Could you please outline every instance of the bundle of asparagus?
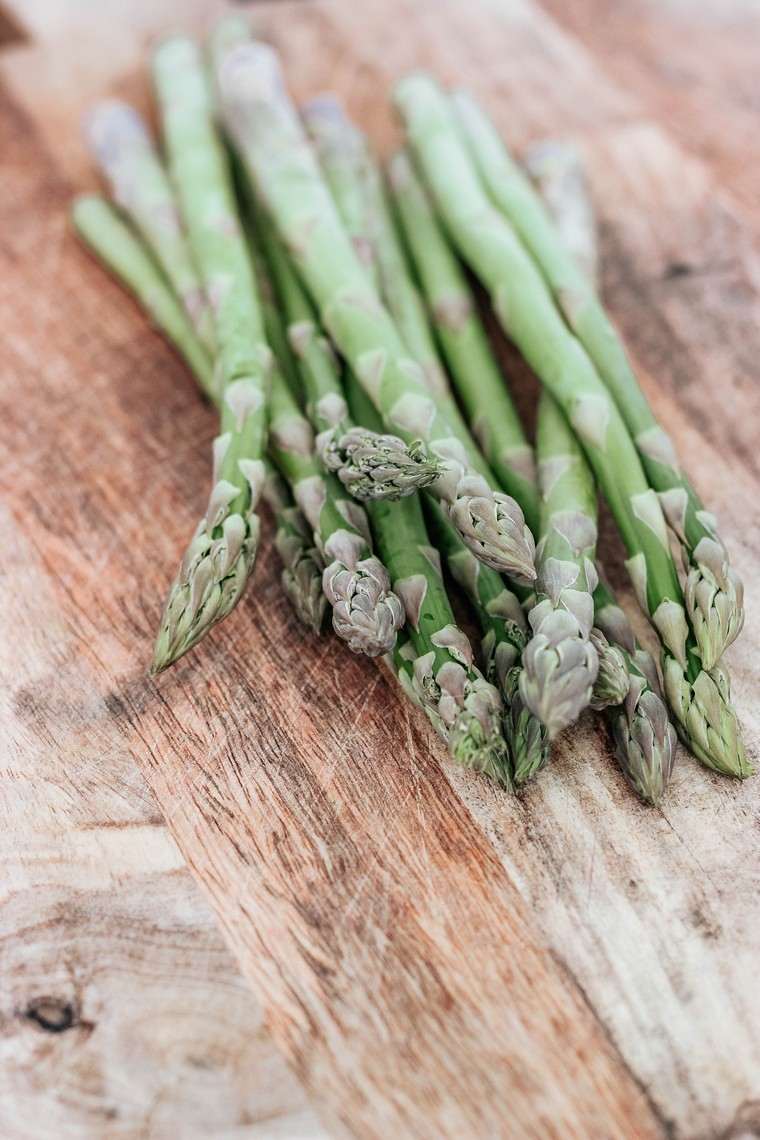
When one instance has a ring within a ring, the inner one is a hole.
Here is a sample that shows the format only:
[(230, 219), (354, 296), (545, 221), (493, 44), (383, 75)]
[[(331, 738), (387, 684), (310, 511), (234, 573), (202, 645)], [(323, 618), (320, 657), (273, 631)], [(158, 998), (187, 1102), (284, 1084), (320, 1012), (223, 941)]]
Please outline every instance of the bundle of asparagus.
[[(84, 241), (133, 294), (181, 354), (221, 418), (210, 501), (172, 586), (157, 637), (153, 670), (168, 667), (235, 607), (253, 567), (259, 538), (258, 497), (274, 516), (284, 590), (303, 626), (319, 635), (331, 610), (333, 628), (354, 652), (381, 657), (445, 740), (454, 759), (510, 788), (533, 777), (549, 758), (550, 741), (588, 709), (604, 711), (623, 773), (642, 801), (658, 803), (673, 769), (676, 741), (665, 698), (685, 746), (713, 770), (740, 777), (750, 775), (720, 656), (742, 627), (742, 590), (715, 530), (644, 399), (595, 289), (596, 249), (593, 216), (575, 155), (560, 146), (532, 153), (526, 174), (512, 161), (482, 111), (464, 94), (449, 98), (427, 77), (411, 77), (399, 86), (397, 98), (411, 146), (393, 158), (385, 177), (362, 133), (332, 96), (315, 98), (299, 115), (287, 96), (277, 57), (237, 18), (222, 21), (211, 36), (207, 60), (194, 42), (176, 37), (160, 45), (152, 61), (166, 158), (132, 108), (107, 102), (89, 116), (86, 135), (115, 202), (91, 195), (76, 201), (72, 218)], [(596, 482), (620, 527), (636, 592), (661, 639), (664, 693), (654, 660), (640, 645), (597, 565)], [(481, 318), (465, 266), (482, 280), (502, 325), (546, 387), (539, 401), (535, 457)], [(469, 638), (456, 619), (444, 566), (481, 632), (480, 668)], [(671, 557), (666, 521), (684, 559), (681, 581)]]

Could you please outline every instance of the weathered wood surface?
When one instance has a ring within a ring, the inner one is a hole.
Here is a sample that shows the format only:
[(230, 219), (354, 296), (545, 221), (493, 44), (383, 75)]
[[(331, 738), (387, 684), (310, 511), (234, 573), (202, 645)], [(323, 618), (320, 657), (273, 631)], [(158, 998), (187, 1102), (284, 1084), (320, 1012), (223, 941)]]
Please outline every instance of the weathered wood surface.
[[(5, 54), (9, 130), (23, 133), (22, 107), (52, 159), (29, 147), (13, 166), (13, 192), (4, 205), (1, 284), (8, 365), (0, 400), (15, 454), (4, 463), (4, 497), (31, 571), (18, 580), (17, 607), (43, 582), (59, 625), (37, 630), (33, 645), (48, 639), (69, 721), (47, 705), (34, 712), (38, 733), (56, 726), (54, 768), (81, 754), (84, 718), (96, 727), (99, 754), (134, 755), (264, 1008), (269, 1028), (335, 1135), (472, 1136), (750, 1136), (760, 1131), (760, 995), (754, 981), (759, 934), (757, 850), (758, 781), (740, 787), (714, 778), (684, 758), (663, 812), (644, 811), (631, 799), (610, 761), (601, 726), (591, 718), (557, 747), (552, 766), (518, 802), (447, 766), (435, 740), (375, 668), (329, 643), (306, 640), (291, 620), (266, 557), (245, 605), (198, 652), (156, 685), (142, 673), (166, 581), (203, 501), (212, 424), (180, 366), (64, 232), (68, 185), (91, 177), (76, 134), (79, 112), (95, 95), (114, 90), (148, 102), (138, 61), (158, 21), (151, 4), (111, 4), (101, 20), (88, 5), (53, 5), (63, 22), (48, 24), (43, 0), (27, 5), (35, 41)], [(602, 223), (605, 292), (644, 372), (652, 398), (722, 525), (748, 586), (749, 626), (729, 657), (751, 754), (759, 753), (752, 664), (758, 653), (758, 463), (760, 310), (746, 169), (733, 183), (720, 157), (660, 107), (643, 65), (631, 90), (622, 89), (589, 36), (590, 52), (531, 0), (452, 0), (434, 5), (363, 3), (258, 6), (262, 27), (282, 48), (298, 95), (334, 86), (382, 147), (395, 137), (385, 96), (395, 75), (420, 64), (481, 94), (516, 147), (546, 132), (573, 134), (584, 147)], [(161, 23), (202, 21), (213, 4), (161, 5)], [(93, 706), (80, 710), (62, 667), (74, 661)]]

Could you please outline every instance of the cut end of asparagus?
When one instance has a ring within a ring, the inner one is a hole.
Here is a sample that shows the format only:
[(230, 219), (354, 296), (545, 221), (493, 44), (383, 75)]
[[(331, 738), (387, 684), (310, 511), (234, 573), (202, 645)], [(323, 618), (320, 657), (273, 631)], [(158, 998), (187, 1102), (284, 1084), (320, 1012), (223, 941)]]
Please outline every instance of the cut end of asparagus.
[(526, 524), (521, 509), (514, 499), (504, 493), (492, 491), (480, 476), (466, 473), (457, 483), (453, 492), (444, 497), (450, 519), (468, 548), (487, 566), (525, 582), (531, 582), (536, 579), (534, 538)]
[(701, 670), (693, 683), (689, 683), (683, 668), (672, 656), (666, 653), (663, 659), (663, 684), (668, 703), (676, 718), (677, 731), (687, 748), (704, 764), (718, 773), (740, 779), (745, 779), (754, 774), (754, 769), (746, 754), (736, 713), (731, 703), (728, 674), (718, 665), (712, 671)]
[(383, 499), (399, 499), (431, 485), (440, 474), (440, 464), (429, 452), (421, 440), (406, 444), (396, 436), (374, 432), (360, 427), (355, 427), (344, 432), (331, 430), (321, 433), (316, 442), (319, 455), (326, 468), (336, 473), (343, 484), (354, 498), (363, 501)]
[(743, 584), (731, 567), (722, 544), (712, 539), (702, 538), (692, 552), (688, 566), (684, 593), (687, 611), (700, 651), (703, 667), (709, 671), (719, 662), (724, 652), (738, 636), (744, 625)]
[(232, 513), (210, 534), (204, 517), (187, 551), (166, 602), (155, 647), (151, 673), (155, 675), (167, 668), (196, 645), (213, 626), (228, 616), (240, 599), (254, 565), (259, 537), (259, 520), (254, 512), (247, 519), (238, 513)]
[(323, 590), (333, 609), (332, 623), (335, 631), (353, 652), (376, 658), (392, 651), (397, 633), (404, 623), (405, 615), (401, 601), (391, 589), (387, 570), (377, 558), (371, 556), (357, 562), (352, 567), (343, 561), (335, 560), (323, 572)]
[(660, 802), (669, 782), (675, 764), (677, 737), (669, 718), (665, 704), (658, 695), (647, 686), (646, 680), (633, 674), (630, 679), (630, 689), (624, 704), (612, 714), (612, 725), (616, 756), (626, 779), (636, 793), (644, 802), (655, 806)]
[(591, 630), (590, 640), (597, 653), (599, 667), (590, 702), (592, 710), (599, 711), (609, 707), (621, 705), (629, 691), (630, 679), (628, 666), (625, 655), (619, 646), (610, 643), (601, 629), (596, 627)]
[(533, 635), (523, 654), (520, 678), (520, 694), (527, 707), (545, 725), (550, 741), (577, 719), (590, 702), (599, 667), (597, 652), (575, 616), (564, 608), (555, 608), (548, 597), (532, 609), (529, 615)]

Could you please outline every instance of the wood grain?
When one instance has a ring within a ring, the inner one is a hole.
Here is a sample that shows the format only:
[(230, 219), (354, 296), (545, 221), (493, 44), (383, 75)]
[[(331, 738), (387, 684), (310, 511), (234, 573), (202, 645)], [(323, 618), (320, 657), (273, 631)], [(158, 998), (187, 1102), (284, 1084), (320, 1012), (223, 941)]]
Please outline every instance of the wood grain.
[[(263, 557), (254, 592), (212, 639), (155, 686), (142, 675), (163, 589), (203, 499), (212, 422), (178, 363), (68, 237), (63, 219), (69, 180), (90, 178), (76, 132), (80, 109), (96, 93), (119, 90), (147, 103), (139, 62), (147, 35), (157, 29), (148, 5), (129, 5), (131, 25), (115, 3), (108, 23), (88, 27), (101, 52), (72, 36), (52, 85), (43, 66), (61, 47), (42, 38), (7, 58), (2, 74), (54, 159), (46, 166), (39, 150), (14, 162), (10, 199), (4, 207), (1, 288), (9, 336), (0, 415), (17, 453), (4, 464), (4, 498), (34, 570), (20, 597), (42, 578), (71, 640), (57, 652), (64, 665), (74, 655), (97, 711), (98, 746), (136, 759), (265, 1010), (267, 1025), (336, 1135), (435, 1137), (752, 1136), (760, 1101), (760, 1002), (753, 972), (760, 934), (756, 859), (758, 781), (739, 787), (711, 776), (684, 757), (664, 811), (648, 812), (633, 802), (611, 762), (600, 724), (589, 717), (557, 747), (553, 765), (519, 801), (449, 767), (428, 731), (371, 664), (305, 637), (291, 622), (270, 558)], [(529, 0), (373, 3), (257, 6), (260, 27), (280, 45), (298, 96), (337, 86), (382, 149), (393, 145), (396, 130), (385, 97), (395, 75), (421, 64), (480, 93), (515, 146), (548, 132), (573, 134), (584, 148), (602, 221), (605, 293), (640, 363), (649, 393), (721, 524), (748, 586), (750, 623), (729, 657), (752, 756), (758, 754), (758, 717), (751, 705), (758, 643), (757, 385), (751, 382), (759, 349), (757, 268), (740, 193), (717, 186), (714, 165), (683, 149), (654, 97), (620, 89), (583, 46)], [(71, 756), (84, 746), (81, 710), (65, 731)], [(214, 6), (196, 3), (185, 12), (188, 23), (204, 21)], [(18, 398), (18, 379), (33, 367), (35, 380)], [(43, 707), (36, 722), (48, 726), (54, 713)], [(101, 45), (121, 37), (113, 58)]]

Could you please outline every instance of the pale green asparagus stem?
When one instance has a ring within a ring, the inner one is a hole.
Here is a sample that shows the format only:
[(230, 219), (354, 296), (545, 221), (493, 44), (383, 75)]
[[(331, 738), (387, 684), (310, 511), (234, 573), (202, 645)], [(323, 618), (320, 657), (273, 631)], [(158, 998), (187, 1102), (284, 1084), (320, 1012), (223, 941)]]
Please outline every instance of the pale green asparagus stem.
[(386, 568), (372, 552), (371, 539), (364, 509), (347, 495), (339, 481), (323, 471), (315, 453), (312, 429), (280, 374), (275, 372), (272, 385), (270, 427), (270, 449), (275, 463), (292, 487), (296, 501), (318, 539), (318, 545), (325, 563), (323, 589), (332, 607), (333, 629), (355, 652), (374, 657), (390, 651), (404, 619), (402, 604), (392, 590)]
[(184, 558), (166, 604), (156, 644), (153, 670), (162, 670), (195, 645), (215, 623), (226, 617), (241, 597), (255, 559), (260, 525), (255, 510), (264, 477), (263, 456), (266, 444), (266, 410), (273, 354), (265, 342), (258, 298), (223, 149), (214, 128), (203, 64), (194, 42), (177, 38), (165, 41), (154, 54), (153, 70), (169, 164), (194, 257), (213, 313), (221, 398), (221, 433), (214, 443), (213, 485), (207, 508)]
[[(375, 656), (389, 652), (404, 618), (401, 603), (391, 590), (387, 570), (372, 553), (366, 517), (362, 508), (348, 499), (335, 476), (323, 474), (316, 456), (312, 426), (301, 411), (293, 390), (300, 382), (287, 340), (280, 312), (275, 303), (263, 306), (269, 343), (278, 344), (292, 368), (293, 386), (287, 384), (284, 372), (277, 368), (273, 371), (270, 422), (270, 448), (274, 461), (293, 487), (295, 498), (312, 528), (325, 564), (323, 579), (324, 592), (333, 608), (333, 628), (353, 651)], [(251, 249), (262, 295), (271, 289), (267, 266), (252, 241)]]
[(669, 551), (668, 535), (657, 495), (649, 488), (638, 456), (618, 410), (581, 345), (567, 329), (540, 274), (506, 220), (487, 198), (457, 131), (447, 100), (430, 80), (419, 75), (401, 82), (396, 97), (408, 126), (414, 150), (448, 231), (460, 253), (487, 286), (503, 327), (563, 409), (582, 445), (615, 517), (629, 553), (628, 565), (640, 602), (648, 612), (663, 642), (663, 670), (666, 694), (688, 746), (705, 764), (721, 772), (743, 778), (751, 773), (730, 699), (727, 673), (717, 667), (711, 671), (703, 670), (697, 646), (690, 633), (678, 579)]
[[(157, 327), (180, 352), (203, 391), (212, 402), (219, 403), (211, 359), (198, 338), (196, 330), (147, 249), (109, 202), (99, 197), (87, 195), (77, 199), (72, 210), (73, 222), (82, 239), (114, 275), (133, 294)], [(326, 602), (321, 585), (323, 565), (304, 518), (295, 506), (281, 479), (267, 462), (263, 495), (273, 511), (277, 525), (276, 545), (284, 565), (282, 577), (284, 588), (299, 618), (317, 633), (322, 627)]]
[[(396, 317), (398, 327), (409, 350), (423, 366), (424, 382), (436, 397), (442, 394), (451, 406), (453, 401), (431, 332), (425, 308), (414, 284), (383, 189), (381, 179), (364, 136), (351, 122), (335, 99), (323, 98), (307, 107), (306, 116), (339, 211), (344, 216), (361, 217), (367, 227), (364, 248), (372, 251), (382, 298)], [(450, 567), (474, 587), (476, 609), (484, 622), (490, 682), (497, 677), (510, 697), (509, 710), (504, 723), (513, 771), (519, 775), (539, 768), (546, 756), (549, 745), (541, 728), (519, 698), (514, 673), (520, 673), (516, 664), (525, 642), (525, 619), (520, 604), (496, 571), (480, 563), (455, 530), (438, 503), (432, 500), (430, 506), (437, 533), (448, 545)], [(355, 206), (362, 197), (367, 200), (360, 212)], [(340, 165), (339, 177), (335, 176), (335, 164)], [(365, 414), (363, 422), (371, 422), (371, 417)]]
[(628, 782), (644, 802), (656, 804), (661, 800), (673, 771), (676, 757), (676, 735), (669, 720), (666, 706), (663, 700), (656, 665), (650, 654), (638, 645), (627, 617), (601, 574), (594, 595), (596, 625), (610, 644), (618, 648), (624, 661), (628, 680), (627, 692), (622, 703), (609, 705), (605, 711), (612, 731), (616, 757)]
[(128, 105), (117, 101), (107, 101), (96, 106), (85, 121), (86, 135), (91, 152), (106, 178), (113, 198), (135, 227), (152, 252), (189, 316), (201, 342), (213, 356), (215, 349), (215, 338), (211, 310), (184, 236), (172, 186), (146, 126), (136, 111)]
[(342, 226), (299, 121), (285, 91), (275, 52), (263, 44), (239, 47), (227, 55), (216, 71), (227, 128), (319, 311), (321, 320), (383, 417), (385, 426), (409, 443), (421, 437), (442, 462), (442, 472), (432, 487), (467, 543), (481, 559), (498, 569), (533, 580), (533, 541), (517, 504), (508, 496), (493, 491), (486, 479), (471, 468), (466, 447), (422, 384), (419, 366), (409, 358), (396, 327), (380, 302)]
[[(453, 758), (464, 766), (488, 775), (504, 786), (511, 787), (507, 749), (501, 731), (502, 705), (497, 689), (485, 679), (475, 665), (470, 641), (457, 624), (443, 582), (439, 555), (428, 536), (418, 495), (395, 502), (382, 500), (367, 504), (374, 536), (390, 575), (394, 590), (403, 600), (409, 637), (414, 652), (408, 677), (409, 688), (438, 732), (445, 739)], [(357, 422), (374, 430), (380, 425), (376, 410), (352, 374), (347, 376), (347, 389), (351, 413)]]
[(658, 492), (668, 522), (681, 545), (686, 575), (685, 602), (699, 647), (703, 669), (710, 671), (740, 632), (744, 621), (742, 583), (730, 565), (728, 554), (717, 532), (715, 519), (705, 509), (689, 479), (680, 467), (671, 441), (655, 417), (635, 375), (621, 339), (599, 299), (592, 283), (565, 247), (541, 201), (522, 171), (512, 160), (492, 123), (469, 95), (457, 94), (453, 99), (462, 133), (490, 196), (509, 219), (541, 270), (567, 323), (584, 346), (618, 406), (636, 446), (651, 486)]
[[(676, 738), (662, 697), (656, 665), (650, 654), (637, 644), (626, 614), (617, 603), (611, 589), (601, 574), (593, 595), (595, 624), (590, 636), (599, 656), (600, 666), (591, 703), (592, 708), (604, 709), (614, 737), (616, 756), (629, 783), (645, 802), (656, 803), (661, 799), (671, 775), (676, 755)], [(579, 153), (571, 144), (556, 140), (533, 145), (527, 159), (529, 172), (544, 198), (563, 241), (595, 286), (598, 279), (598, 244), (595, 217)]]
[(540, 539), (536, 551), (538, 601), (528, 614), (533, 635), (523, 654), (519, 690), (528, 708), (545, 724), (550, 739), (574, 722), (589, 703), (599, 667), (598, 655), (589, 638), (593, 624), (592, 592), (596, 585), (595, 554), (597, 537), (596, 514), (596, 492), (591, 472), (561, 410), (547, 392), (542, 392), (539, 404), (537, 430), (537, 449), (541, 495)]
[(519, 692), (520, 660), (527, 641), (527, 623), (520, 603), (498, 574), (478, 561), (464, 545), (437, 502), (427, 495), (425, 505), (429, 529), (439, 550), (445, 556), (449, 572), (468, 598), (483, 634), (481, 645), (487, 679), (498, 686), (503, 696), (504, 712), (502, 726), (509, 753), (511, 774), (515, 786), (523, 784), (540, 770), (548, 759), (550, 746), (545, 727), (526, 706)]
[(76, 199), (72, 209), (72, 219), (76, 229), (87, 245), (136, 298), (156, 326), (180, 352), (206, 394), (212, 401), (217, 399), (212, 360), (200, 341), (187, 313), (175, 296), (147, 249), (109, 202), (96, 195), (85, 195)]
[(478, 316), (473, 293), (440, 225), (426, 191), (418, 179), (407, 154), (402, 152), (394, 156), (389, 167), (390, 182), (405, 238), (416, 268), (456, 390), (465, 409), (470, 426), (501, 486), (521, 504), (526, 520), (535, 534), (538, 529), (539, 508), (533, 454), (486, 333)]
[[(285, 562), (284, 583), (300, 617), (311, 611), (315, 624), (320, 607), (314, 592), (314, 572), (325, 551), (353, 548), (357, 557), (341, 561), (334, 558), (324, 570), (326, 595), (334, 606), (333, 626), (355, 651), (377, 655), (390, 650), (395, 629), (402, 616), (401, 603), (387, 591), (388, 576), (381, 564), (370, 555), (368, 522), (361, 507), (343, 493), (339, 483), (322, 473), (313, 453), (311, 433), (275, 363), (271, 415), (270, 450), (312, 528), (315, 541), (300, 554), (293, 549), (293, 528), (304, 529), (291, 517), (287, 544), (277, 543)], [(89, 246), (142, 303), (158, 325), (185, 358), (203, 390), (217, 406), (221, 401), (213, 383), (211, 364), (184, 311), (139, 238), (127, 227), (110, 204), (99, 198), (87, 197), (76, 202), (73, 221)], [(267, 486), (273, 483), (269, 461), (263, 461)]]
[(328, 601), (322, 588), (324, 561), (314, 541), (314, 534), (300, 510), (295, 504), (287, 484), (268, 462), (262, 497), (272, 512), (276, 523), (275, 546), (283, 564), (281, 579), (284, 590), (299, 620), (316, 634), (322, 633)]
[(426, 386), (436, 397), (448, 418), (466, 430), (439, 357), (423, 300), (410, 272), (387, 201), (380, 171), (370, 151), (366, 137), (347, 116), (337, 97), (325, 95), (311, 101), (303, 108), (302, 113), (343, 223), (362, 244), (377, 291), (383, 300), (409, 352), (422, 369)]
[(345, 400), (339, 362), (320, 328), (312, 307), (300, 284), (288, 257), (272, 228), (260, 210), (255, 210), (257, 239), (265, 253), (279, 303), (283, 311), (289, 345), (296, 358), (307, 414), (318, 434), (315, 443), (317, 453), (328, 471), (334, 472), (352, 496), (362, 501), (384, 498), (397, 499), (431, 484), (438, 477), (439, 465), (419, 440), (407, 445), (397, 436), (372, 431), (352, 423)]

